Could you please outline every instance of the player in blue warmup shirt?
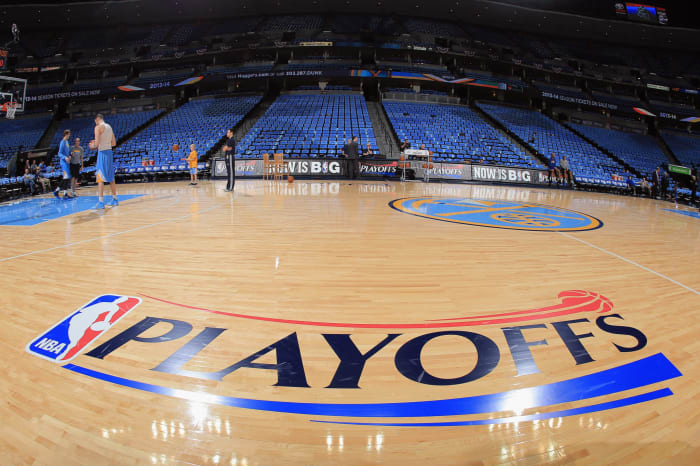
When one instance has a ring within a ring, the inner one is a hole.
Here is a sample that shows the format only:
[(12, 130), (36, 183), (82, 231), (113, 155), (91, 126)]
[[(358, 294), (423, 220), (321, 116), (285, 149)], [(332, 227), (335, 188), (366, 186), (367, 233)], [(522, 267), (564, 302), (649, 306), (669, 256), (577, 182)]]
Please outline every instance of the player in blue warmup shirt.
[(550, 158), (548, 162), (549, 174), (549, 184), (551, 187), (553, 174), (557, 185), (560, 181), (560, 175), (556, 160), (554, 152), (552, 153)]
[(70, 171), (70, 165), (71, 155), (68, 140), (71, 134), (70, 130), (66, 129), (60, 144), (58, 153), (60, 165), (62, 173), (62, 178), (60, 184), (53, 193), (56, 198), (60, 198), (59, 194), (62, 190), (64, 194), (63, 199), (72, 199), (73, 197), (68, 190), (69, 189), (71, 176)]

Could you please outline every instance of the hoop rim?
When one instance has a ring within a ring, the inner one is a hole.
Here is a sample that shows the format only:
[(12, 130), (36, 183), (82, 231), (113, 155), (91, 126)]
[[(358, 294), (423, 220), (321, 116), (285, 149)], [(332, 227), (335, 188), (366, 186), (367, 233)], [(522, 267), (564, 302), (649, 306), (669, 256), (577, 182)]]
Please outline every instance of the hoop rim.
[(5, 113), (5, 117), (8, 119), (14, 119), (16, 112), (16, 111), (19, 107), (20, 106), (18, 102), (14, 101), (9, 101), (11, 102), (6, 102), (2, 105), (2, 109)]
[(17, 102), (15, 101), (9, 101), (2, 104), (2, 111), (6, 112), (10, 109), (16, 109), (21, 105)]

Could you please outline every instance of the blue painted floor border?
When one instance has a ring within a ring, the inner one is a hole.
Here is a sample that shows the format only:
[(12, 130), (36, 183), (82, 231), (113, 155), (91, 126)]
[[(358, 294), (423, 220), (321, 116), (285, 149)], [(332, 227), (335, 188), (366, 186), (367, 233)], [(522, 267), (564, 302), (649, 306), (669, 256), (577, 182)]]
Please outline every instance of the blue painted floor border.
[[(53, 197), (49, 198), (41, 198), (27, 199), (0, 205), (0, 226), (31, 226), (85, 211), (92, 209), (98, 201), (98, 196), (81, 196), (74, 199), (66, 200)], [(129, 195), (119, 195), (118, 198), (120, 202), (143, 196), (144, 194), (133, 194)], [(111, 200), (111, 196), (105, 196), (105, 204)]]

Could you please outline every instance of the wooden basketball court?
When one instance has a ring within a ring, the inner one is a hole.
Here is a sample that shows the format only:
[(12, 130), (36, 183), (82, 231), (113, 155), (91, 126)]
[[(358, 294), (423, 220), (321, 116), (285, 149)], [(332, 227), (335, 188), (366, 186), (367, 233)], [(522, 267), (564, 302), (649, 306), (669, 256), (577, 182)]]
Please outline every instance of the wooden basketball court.
[[(687, 209), (659, 201), (573, 191), (478, 185), (329, 181), (280, 182), (240, 180), (233, 196), (223, 191), (223, 182), (138, 184), (120, 185), (121, 206), (103, 211), (71, 210), (48, 198), (40, 206), (0, 205), (0, 221), (13, 208), (14, 224), (0, 226), (0, 282), (2, 286), (0, 449), (3, 464), (452, 464), (546, 463), (619, 464), (697, 464), (700, 453), (700, 353), (698, 311), (700, 307), (700, 219)], [(36, 218), (40, 209), (53, 209), (52, 219)], [(70, 335), (71, 346), (62, 346), (57, 335)], [(82, 189), (81, 198), (95, 193)]]

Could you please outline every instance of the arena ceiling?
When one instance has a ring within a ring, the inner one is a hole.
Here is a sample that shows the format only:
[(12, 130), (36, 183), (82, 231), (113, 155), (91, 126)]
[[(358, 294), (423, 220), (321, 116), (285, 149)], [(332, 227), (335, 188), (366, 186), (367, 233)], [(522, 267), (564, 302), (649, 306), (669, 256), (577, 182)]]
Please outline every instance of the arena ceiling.
[(190, 21), (247, 16), (311, 13), (329, 13), (400, 15), (467, 22), (466, 23), (582, 39), (646, 46), (661, 46), (675, 48), (700, 48), (700, 23), (688, 9), (693, 2), (657, 1), (649, 0), (644, 3), (667, 7), (671, 26), (656, 26), (615, 20), (614, 7), (617, 0), (409, 0), (166, 0), (58, 1), (45, 0), (35, 3), (18, 0), (4, 0), (0, 9), (0, 28), (9, 28), (12, 23), (17, 23), (23, 30), (84, 27), (91, 28), (106, 25)]

